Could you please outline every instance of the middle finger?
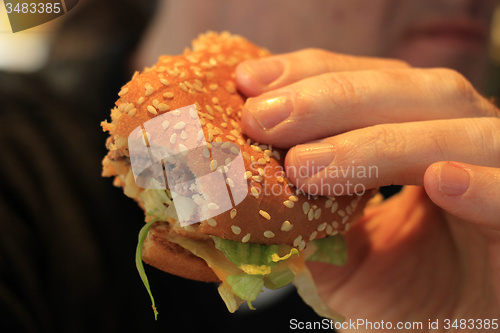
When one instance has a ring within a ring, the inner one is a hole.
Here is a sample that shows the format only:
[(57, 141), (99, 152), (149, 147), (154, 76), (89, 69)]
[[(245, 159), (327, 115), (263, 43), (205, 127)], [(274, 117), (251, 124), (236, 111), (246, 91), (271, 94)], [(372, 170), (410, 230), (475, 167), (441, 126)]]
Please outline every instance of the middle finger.
[(242, 121), (245, 133), (256, 141), (269, 143), (282, 148), (288, 148), (297, 144), (334, 135), (355, 129), (385, 123), (395, 123), (415, 121), (488, 116), (496, 115), (496, 108), (477, 92), (463, 76), (454, 71), (446, 69), (404, 69), (400, 70), (387, 70), (329, 73), (309, 78), (254, 98), (248, 99), (242, 111)]

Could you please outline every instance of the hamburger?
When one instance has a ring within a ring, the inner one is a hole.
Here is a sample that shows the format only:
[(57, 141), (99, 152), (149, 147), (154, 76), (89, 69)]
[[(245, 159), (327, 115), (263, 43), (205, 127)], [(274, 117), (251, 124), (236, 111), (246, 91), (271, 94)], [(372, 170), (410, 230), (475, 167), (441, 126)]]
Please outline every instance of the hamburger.
[[(114, 177), (114, 185), (119, 187), (145, 211), (145, 223), (139, 234), (136, 262), (141, 277), (150, 295), (156, 316), (156, 307), (143, 266), (142, 261), (163, 271), (193, 280), (220, 283), (219, 292), (229, 311), (234, 313), (244, 301), (251, 305), (263, 288), (276, 289), (294, 283), (300, 296), (320, 315), (335, 320), (342, 320), (341, 316), (321, 301), (304, 261), (311, 260), (343, 265), (347, 259), (345, 242), (342, 233), (363, 214), (363, 208), (374, 193), (339, 196), (310, 196), (292, 184), (284, 170), (285, 150), (253, 140), (245, 135), (240, 120), (245, 98), (236, 90), (235, 67), (244, 60), (269, 56), (269, 52), (236, 35), (209, 32), (200, 36), (180, 56), (160, 56), (157, 64), (134, 74), (130, 82), (123, 86), (111, 114), (111, 122), (103, 121), (100, 126), (110, 134), (105, 145), (109, 151), (103, 160), (103, 177)], [(172, 150), (167, 159), (155, 154), (168, 144)], [(218, 202), (228, 194), (231, 200), (229, 206), (223, 207)], [(215, 159), (218, 153), (225, 157), (223, 161)], [(203, 177), (219, 172), (219, 177)]]

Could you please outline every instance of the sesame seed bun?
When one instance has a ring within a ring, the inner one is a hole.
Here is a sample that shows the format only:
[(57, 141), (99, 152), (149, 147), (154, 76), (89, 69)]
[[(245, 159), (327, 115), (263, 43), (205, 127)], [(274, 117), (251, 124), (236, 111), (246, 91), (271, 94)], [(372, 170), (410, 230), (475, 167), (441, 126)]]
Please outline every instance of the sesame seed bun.
[[(219, 34), (210, 32), (198, 37), (193, 43), (193, 50), (186, 49), (182, 56), (161, 56), (157, 64), (141, 73), (135, 73), (131, 81), (121, 88), (116, 106), (111, 113), (112, 123), (102, 122), (103, 129), (112, 135), (107, 144), (110, 151), (103, 162), (103, 176), (115, 176), (115, 185), (123, 187), (126, 195), (133, 197), (144, 209), (144, 204), (138, 195), (143, 190), (135, 184), (130, 165), (127, 138), (134, 129), (153, 118), (182, 107), (195, 104), (207, 142), (231, 142), (237, 144), (241, 150), (246, 171), (248, 194), (244, 200), (232, 209), (217, 216), (185, 228), (173, 224), (171, 230), (186, 237), (202, 238), (208, 234), (236, 241), (262, 244), (287, 244), (303, 250), (308, 242), (344, 231), (362, 215), (364, 206), (374, 193), (337, 197), (307, 196), (294, 187), (283, 172), (286, 151), (250, 140), (243, 132), (240, 122), (241, 110), (246, 99), (236, 90), (235, 75), (236, 66), (244, 60), (266, 56), (269, 52), (252, 44), (242, 37), (225, 33)], [(208, 267), (186, 250), (179, 251), (178, 245), (166, 241), (158, 229), (153, 228), (145, 244), (143, 256), (145, 261), (165, 271), (190, 278), (205, 281), (218, 281)], [(196, 274), (185, 273), (183, 267), (196, 268)]]

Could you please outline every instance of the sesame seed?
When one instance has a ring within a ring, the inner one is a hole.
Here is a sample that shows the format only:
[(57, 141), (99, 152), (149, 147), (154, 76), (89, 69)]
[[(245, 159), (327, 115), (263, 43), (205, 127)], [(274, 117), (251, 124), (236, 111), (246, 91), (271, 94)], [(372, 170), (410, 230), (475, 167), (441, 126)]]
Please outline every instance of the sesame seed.
[(234, 136), (230, 135), (226, 135), (226, 138), (232, 141), (235, 141), (236, 139)]
[(138, 104), (142, 104), (144, 101), (145, 100), (144, 97), (141, 96), (138, 100)]
[(266, 162), (270, 162), (270, 157), (266, 154), (265, 153), (264, 158)]
[(236, 130), (238, 129), (233, 129), (231, 132), (231, 134), (235, 136), (236, 137), (241, 138), (241, 134), (240, 131)]
[(283, 202), (284, 205), (289, 208), (293, 208), (294, 206), (294, 202), (290, 200), (287, 200)]
[(201, 107), (199, 103), (197, 102), (195, 102), (195, 106), (198, 112), (199, 111), (201, 110)]
[(288, 221), (284, 221), (282, 224), (281, 229), (281, 231), (288, 231), (292, 228), (292, 224)]
[(203, 90), (202, 86), (198, 85), (199, 84), (194, 84), (193, 86), (194, 90), (195, 90), (199, 92), (203, 92)]
[(166, 120), (162, 122), (162, 127), (164, 130), (168, 128), (170, 124), (168, 120)]
[(134, 108), (134, 104), (132, 103), (128, 103), (125, 107), (124, 112), (128, 112)]
[(353, 210), (355, 210), (358, 204), (358, 201), (355, 199), (351, 201), (350, 206), (351, 206)]
[(252, 177), (252, 172), (250, 171), (246, 171), (244, 177), (246, 179), (248, 179)]
[(293, 246), (295, 247), (299, 246), (299, 245), (302, 240), (302, 235), (298, 235), (300, 236), (297, 236), (293, 242)]
[(263, 179), (263, 177), (261, 176), (252, 176), (252, 179), (257, 182), (261, 182)]
[(249, 146), (256, 152), (262, 152), (262, 150), (257, 146), (253, 145)]
[(150, 95), (154, 92), (154, 88), (148, 83), (146, 83), (145, 86), (145, 96), (149, 96)]
[(273, 152), (274, 157), (278, 160), (280, 160), (280, 155), (278, 151), (276, 150), (274, 151)]
[(300, 243), (299, 248), (298, 247), (299, 251), (305, 250), (304, 249), (306, 245), (305, 241), (303, 239)]
[(311, 241), (315, 239), (318, 233), (317, 231), (313, 231), (310, 236), (309, 239), (309, 241)]
[(186, 155), (188, 153), (188, 149), (185, 145), (181, 144), (179, 144), (179, 151), (184, 155)]
[(339, 222), (335, 221), (333, 221), (332, 224), (333, 228), (337, 229), (339, 226)]
[(249, 233), (247, 234), (242, 238), (241, 242), (244, 243), (248, 242), (250, 239), (251, 234)]
[(164, 78), (160, 78), (160, 82), (164, 85), (167, 86), (169, 85), (169, 81), (168, 80)]
[(262, 234), (267, 238), (272, 238), (276, 235), (273, 232), (268, 230), (269, 231), (266, 231)]
[(338, 202), (334, 202), (331, 208), (331, 213), (333, 213), (337, 210), (339, 205), (338, 206)]
[(232, 160), (231, 159), (229, 156), (225, 161), (225, 164), (228, 165), (230, 164)]
[(193, 108), (192, 107), (189, 111), (190, 115), (192, 119), (197, 119), (198, 117), (198, 115), (195, 109)]
[(209, 114), (212, 115), (213, 115), (213, 110), (211, 106), (210, 105), (206, 105), (206, 108)]
[(199, 141), (203, 139), (204, 138), (204, 134), (203, 130), (199, 130), (198, 134), (197, 135), (197, 140)]
[(231, 115), (233, 111), (234, 110), (230, 107), (227, 107), (226, 110), (227, 115), (230, 116), (231, 116)]
[(153, 106), (149, 105), (148, 104), (147, 109), (151, 114), (156, 115), (157, 115), (157, 111), (156, 110)]
[(279, 182), (284, 182), (284, 178), (282, 176), (278, 176), (277, 179)]
[(254, 187), (252, 187), (251, 190), (252, 196), (253, 194), (256, 199), (260, 198), (259, 197), (259, 194), (257, 189)]
[(232, 232), (237, 235), (241, 233), (241, 228), (237, 226), (233, 225), (231, 227)]
[(179, 82), (179, 86), (181, 89), (182, 90), (187, 93), (188, 91), (188, 89), (185, 84), (181, 82), (180, 84)]
[(326, 229), (326, 233), (329, 235), (331, 234), (333, 230), (332, 226), (328, 225), (327, 225)]
[(344, 231), (348, 231), (350, 227), (350, 223), (346, 223), (344, 229)]
[(211, 157), (210, 156), (210, 153), (208, 149), (205, 147), (203, 151), (203, 155), (207, 158)]
[(209, 63), (213, 66), (216, 66), (217, 65), (217, 61), (212, 57), (209, 59)]
[[(234, 183), (232, 179), (231, 178), (227, 178), (226, 181), (226, 182), (230, 187), (234, 187)], [(228, 164), (231, 162), (227, 163), (227, 160), (226, 163)]]
[(168, 105), (164, 103), (160, 103), (158, 106), (158, 109), (161, 111), (167, 111), (171, 108)]
[(264, 165), (266, 164), (266, 160), (263, 158), (259, 158), (258, 161), (259, 164)]
[(349, 215), (345, 215), (347, 216), (344, 216), (342, 220), (342, 224), (345, 224), (349, 218)]
[(215, 227), (217, 226), (217, 224), (216, 220), (212, 219), (214, 218), (211, 218), (207, 219), (207, 222), (210, 226)]
[(268, 220), (272, 219), (271, 218), (270, 214), (265, 211), (261, 210), (259, 210), (259, 214)]
[(216, 83), (212, 83), (214, 84), (210, 84), (209, 87), (210, 90), (215, 91), (217, 90), (218, 86)]
[(177, 138), (177, 134), (175, 133), (173, 133), (170, 138), (170, 143), (173, 144), (176, 142)]
[(179, 116), (181, 114), (180, 110), (175, 110), (170, 113), (175, 116)]
[(317, 230), (321, 232), (322, 231), (326, 228), (327, 224), (325, 221), (324, 223), (323, 223), (318, 226)]
[(216, 204), (212, 202), (208, 204), (208, 208), (211, 210), (215, 210), (219, 209), (219, 206)]
[(340, 210), (339, 209), (338, 214), (339, 216), (344, 217), (346, 215), (345, 212), (346, 211)]
[(186, 123), (181, 121), (182, 122), (178, 122), (174, 127), (175, 131), (176, 130), (182, 129), (186, 127)]
[(230, 147), (232, 148), (230, 149), (233, 154), (239, 154), (240, 150), (236, 147), (232, 146), (234, 147)]
[(216, 160), (212, 160), (210, 164), (212, 172), (213, 171), (216, 169), (217, 169), (218, 164)]
[(221, 108), (219, 105), (214, 105), (214, 109), (219, 112), (223, 112), (222, 106)]
[(190, 89), (194, 87), (193, 86), (190, 82), (186, 81), (184, 81), (184, 83), (186, 86), (186, 87)]
[(125, 88), (122, 88), (120, 92), (118, 94), (119, 96), (123, 96), (124, 95), (129, 91), (128, 87), (123, 87)]
[(184, 140), (188, 139), (187, 138), (187, 133), (183, 130), (181, 133), (181, 138)]
[(248, 152), (243, 152), (243, 154), (242, 154), (245, 159), (250, 160), (250, 156)]
[(330, 208), (332, 206), (333, 202), (332, 200), (328, 199), (325, 203), (325, 208)]
[(304, 202), (302, 207), (304, 214), (308, 214), (308, 213), (310, 209), (310, 205), (307, 201), (305, 202)]
[(337, 230), (333, 230), (330, 235), (335, 235), (339, 233), (339, 231)]
[(321, 215), (322, 210), (320, 209), (322, 208), (320, 208), (316, 210), (314, 214), (314, 218), (316, 219), (319, 219)]
[(289, 197), (289, 201), (290, 200), (294, 202), (297, 202), (299, 200), (297, 196), (293, 196), (293, 195)]
[(351, 215), (352, 214), (352, 210), (351, 206), (346, 206), (346, 209), (345, 210), (348, 215)]
[(134, 116), (136, 112), (136, 108), (133, 109), (128, 112), (129, 117), (130, 116)]
[(308, 211), (307, 217), (309, 221), (312, 221), (314, 217), (314, 212), (313, 208), (310, 208), (309, 213)]

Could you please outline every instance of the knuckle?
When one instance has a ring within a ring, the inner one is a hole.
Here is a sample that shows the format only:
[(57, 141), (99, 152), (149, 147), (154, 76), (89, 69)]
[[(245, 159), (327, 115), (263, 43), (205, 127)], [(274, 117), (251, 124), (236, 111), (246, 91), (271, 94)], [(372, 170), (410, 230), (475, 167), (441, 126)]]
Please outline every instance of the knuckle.
[(321, 75), (320, 78), (322, 80), (322, 84), (326, 89), (325, 94), (327, 94), (333, 104), (337, 106), (342, 108), (347, 109), (353, 108), (359, 105), (362, 101), (362, 97), (361, 92), (353, 80), (343, 73), (329, 73)]
[(478, 101), (478, 94), (473, 86), (463, 75), (456, 71), (451, 69), (438, 69), (440, 75), (444, 82), (450, 86), (451, 90), (451, 98), (455, 100), (472, 104)]

